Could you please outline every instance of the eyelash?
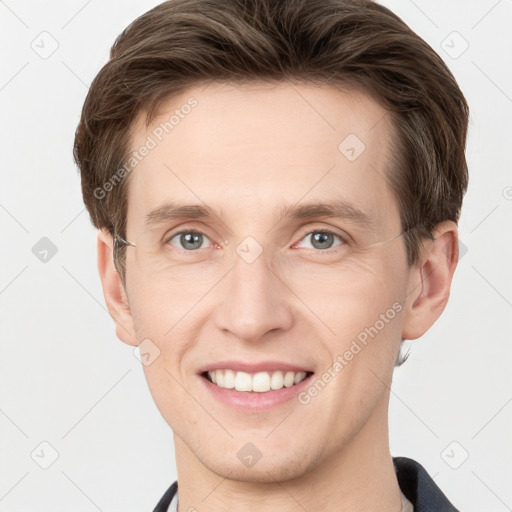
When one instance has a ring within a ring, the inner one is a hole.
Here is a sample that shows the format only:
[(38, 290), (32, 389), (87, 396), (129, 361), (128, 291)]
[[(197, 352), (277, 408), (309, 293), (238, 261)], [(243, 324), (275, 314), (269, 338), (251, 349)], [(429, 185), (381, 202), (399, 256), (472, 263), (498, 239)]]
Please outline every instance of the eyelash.
[[(306, 237), (315, 233), (319, 233), (332, 235), (339, 238), (342, 243), (335, 247), (340, 247), (345, 245), (348, 243), (345, 237), (329, 229), (320, 228), (322, 229), (314, 229), (307, 232), (303, 234), (299, 241), (294, 243), (293, 246), (302, 241)], [(193, 229), (187, 230), (182, 230), (165, 237), (164, 238), (164, 243), (169, 244), (172, 239), (179, 235), (186, 234), (200, 234), (204, 236), (210, 240), (208, 236), (201, 232)], [(315, 249), (311, 249), (312, 250), (317, 253), (322, 254), (330, 254), (340, 252), (336, 249), (331, 249), (331, 248), (323, 250), (321, 249)], [(183, 253), (192, 254), (196, 253), (201, 249), (188, 250), (182, 249), (172, 246), (179, 250)]]
[(293, 246), (300, 242), (309, 236), (315, 233), (319, 233), (331, 235), (335, 237), (339, 238), (342, 243), (335, 247), (322, 250), (323, 249), (307, 248), (307, 249), (314, 252), (318, 254), (327, 255), (335, 253), (339, 253), (340, 248), (347, 244), (347, 240), (339, 234), (333, 231), (328, 229), (321, 228), (317, 229), (310, 230), (302, 235), (298, 242), (294, 243)]

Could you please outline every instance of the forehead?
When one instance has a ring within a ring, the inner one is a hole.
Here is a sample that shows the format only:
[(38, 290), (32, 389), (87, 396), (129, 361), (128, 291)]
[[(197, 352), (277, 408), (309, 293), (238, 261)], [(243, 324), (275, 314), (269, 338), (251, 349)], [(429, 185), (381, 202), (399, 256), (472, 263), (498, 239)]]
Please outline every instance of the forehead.
[(229, 214), (236, 211), (237, 219), (268, 213), (269, 219), (285, 208), (300, 201), (330, 202), (340, 199), (355, 205), (379, 223), (399, 214), (386, 181), (392, 127), (386, 110), (364, 93), (339, 89), (329, 86), (257, 83), (238, 85), (215, 83), (194, 87), (160, 105), (157, 116), (147, 128), (141, 115), (132, 128), (131, 151), (139, 151), (144, 146), (149, 148), (143, 157), (137, 160), (131, 172), (128, 190), (128, 219), (135, 221), (166, 202), (202, 203)]

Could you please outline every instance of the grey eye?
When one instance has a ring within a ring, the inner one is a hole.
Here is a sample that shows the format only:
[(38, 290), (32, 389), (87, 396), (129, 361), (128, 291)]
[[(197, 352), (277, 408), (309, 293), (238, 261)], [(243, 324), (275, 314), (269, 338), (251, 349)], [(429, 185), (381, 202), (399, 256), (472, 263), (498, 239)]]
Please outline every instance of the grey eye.
[[(191, 251), (198, 249), (202, 247), (204, 240), (209, 241), (208, 237), (207, 237), (201, 233), (193, 231), (189, 231), (185, 232), (181, 232), (174, 235), (169, 239), (169, 243), (174, 246), (183, 249)], [(174, 238), (175, 239), (179, 240), (175, 243), (173, 242)]]
[(313, 249), (328, 249), (332, 247), (335, 239), (338, 238), (343, 244), (343, 241), (340, 236), (327, 230), (316, 230), (306, 235), (302, 240), (307, 240), (308, 238), (311, 240), (310, 243)]

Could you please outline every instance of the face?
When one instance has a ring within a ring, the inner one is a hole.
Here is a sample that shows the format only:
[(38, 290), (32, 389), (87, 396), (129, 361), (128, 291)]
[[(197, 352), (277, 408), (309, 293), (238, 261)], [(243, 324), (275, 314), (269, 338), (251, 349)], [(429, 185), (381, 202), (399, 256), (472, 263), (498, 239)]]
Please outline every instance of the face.
[[(240, 86), (213, 84), (192, 89), (162, 106), (156, 119), (148, 128), (140, 119), (133, 128), (132, 149), (152, 146), (130, 174), (126, 239), (136, 245), (126, 249), (126, 294), (136, 343), (145, 343), (149, 354), (144, 370), (154, 401), (173, 431), (181, 449), (193, 462), (220, 476), (261, 482), (297, 477), (364, 437), (376, 439), (388, 434), (384, 427), (388, 395), (384, 381), (389, 381), (400, 344), (410, 277), (403, 237), (393, 238), (401, 232), (398, 205), (386, 181), (392, 127), (384, 110), (370, 98), (358, 92), (345, 92), (329, 87), (261, 84)], [(207, 370), (219, 370), (209, 378), (246, 391), (217, 386), (205, 376)], [(201, 206), (208, 215), (200, 217), (194, 208), (177, 211), (176, 206)], [(161, 129), (178, 108), (172, 128)]]

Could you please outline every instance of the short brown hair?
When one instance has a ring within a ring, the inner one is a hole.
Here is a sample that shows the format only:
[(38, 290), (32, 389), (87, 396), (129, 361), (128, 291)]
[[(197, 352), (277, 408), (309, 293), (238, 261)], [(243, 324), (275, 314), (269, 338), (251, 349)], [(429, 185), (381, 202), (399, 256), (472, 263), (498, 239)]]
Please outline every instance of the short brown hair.
[[(404, 235), (409, 265), (417, 263), (422, 239), (429, 237), (437, 224), (445, 220), (458, 221), (468, 179), (465, 149), (469, 111), (466, 101), (453, 76), (438, 54), (390, 10), (370, 0), (170, 0), (159, 5), (138, 18), (119, 35), (111, 50), (109, 62), (102, 68), (92, 83), (83, 108), (75, 139), (74, 156), (81, 172), (83, 198), (94, 225), (124, 237), (126, 229), (128, 179), (123, 179), (103, 197), (98, 194), (127, 160), (130, 142), (130, 129), (137, 116), (145, 113), (147, 126), (153, 120), (161, 103), (195, 85), (215, 80), (237, 83), (251, 81), (296, 81), (314, 84), (341, 84), (367, 92), (389, 111), (394, 129), (394, 161), (388, 173), (389, 182), (398, 202), (403, 230), (410, 230)], [(122, 249), (118, 257), (122, 263), (121, 276), (124, 282), (124, 253)]]

